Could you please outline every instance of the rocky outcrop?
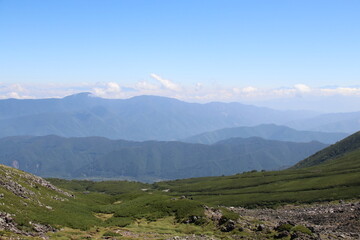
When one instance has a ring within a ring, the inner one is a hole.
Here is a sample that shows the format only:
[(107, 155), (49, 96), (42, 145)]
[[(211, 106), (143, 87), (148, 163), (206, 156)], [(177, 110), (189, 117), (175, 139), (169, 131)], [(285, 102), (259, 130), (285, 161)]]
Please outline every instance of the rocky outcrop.
[(10, 191), (17, 196), (24, 198), (29, 198), (29, 196), (34, 195), (36, 194), (32, 191), (24, 187), (20, 184), (13, 180), (11, 176), (7, 174), (4, 176), (5, 175), (0, 175), (0, 186)]
[[(34, 176), (34, 175), (11, 168), (4, 165), (0, 165), (0, 186), (11, 192), (17, 196), (27, 199), (31, 196), (35, 195), (34, 191), (29, 188), (36, 188), (40, 186), (51, 190), (63, 195), (67, 197), (74, 197), (73, 195), (56, 187), (47, 181), (40, 177)], [(23, 186), (26, 184), (28, 187)], [(20, 184), (20, 182), (23, 183), (24, 184)]]
[(56, 187), (47, 181), (41, 178), (7, 166), (0, 165), (0, 189), (2, 193), (0, 193), (0, 204), (2, 207), (2, 211), (0, 211), (0, 230), (2, 230), (25, 236), (39, 236), (46, 239), (46, 233), (50, 231), (55, 231), (56, 229), (49, 225), (43, 225), (38, 223), (32, 222), (17, 224), (16, 220), (19, 215), (26, 211), (29, 206), (38, 207), (38, 211), (49, 211), (49, 215), (53, 211), (53, 207), (47, 204), (57, 201), (67, 201), (75, 196)]
[(5, 230), (10, 231), (14, 233), (20, 234), (24, 234), (24, 232), (18, 229), (16, 224), (11, 215), (11, 214), (4, 212), (0, 212), (0, 230)]
[(212, 208), (207, 206), (204, 207), (204, 212), (205, 216), (213, 221), (218, 222), (220, 221), (223, 215), (221, 210), (219, 209)]
[[(238, 207), (228, 209), (237, 213), (243, 217), (242, 223), (244, 227), (251, 228), (251, 220), (255, 219), (263, 222), (265, 227), (269, 228), (277, 232), (276, 238), (290, 237), (290, 239), (360, 239), (360, 202), (341, 202), (337, 204), (330, 203), (315, 204), (298, 206), (284, 206), (277, 209), (247, 209)], [(290, 229), (296, 229), (296, 226), (304, 226), (298, 231), (290, 233)], [(310, 231), (311, 234), (306, 234), (306, 231)]]
[(4, 230), (17, 234), (25, 236), (36, 237), (41, 237), (44, 239), (48, 239), (48, 238), (45, 234), (48, 232), (54, 232), (57, 230), (56, 229), (49, 225), (43, 225), (38, 223), (34, 223), (30, 222), (30, 224), (33, 228), (34, 231), (30, 232), (24, 231), (19, 229), (17, 224), (14, 220), (12, 215), (8, 213), (4, 212), (0, 212), (0, 230)]

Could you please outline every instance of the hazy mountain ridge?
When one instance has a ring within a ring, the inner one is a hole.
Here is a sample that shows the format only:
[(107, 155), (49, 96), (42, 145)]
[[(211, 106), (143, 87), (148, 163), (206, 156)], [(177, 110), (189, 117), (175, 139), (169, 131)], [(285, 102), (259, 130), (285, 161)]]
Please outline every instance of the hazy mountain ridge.
[(286, 123), (287, 126), (292, 127), (296, 129), (303, 130), (317, 131), (326, 132), (342, 132), (351, 134), (356, 132), (360, 130), (360, 111), (358, 112), (332, 113), (323, 114), (318, 116), (312, 117), (307, 119), (297, 120)]
[(280, 126), (273, 124), (263, 124), (258, 126), (250, 127), (242, 127), (226, 128), (210, 132), (203, 133), (201, 134), (184, 139), (181, 141), (193, 143), (211, 144), (230, 138), (239, 137), (243, 138), (254, 137), (260, 137), (265, 139), (274, 140), (284, 141), (299, 142), (304, 142), (317, 141), (330, 144), (345, 138), (349, 134), (341, 133), (332, 133), (309, 131), (300, 131), (284, 126)]
[(141, 180), (172, 179), (205, 176), (227, 175), (251, 170), (276, 169), (286, 166), (290, 166), (321, 149), (327, 145), (318, 142), (302, 143), (283, 142), (258, 138), (241, 139), (237, 138), (232, 139), (212, 145), (194, 144), (178, 142), (160, 142), (156, 141), (138, 142), (119, 140), (111, 140), (99, 137), (73, 138), (64, 138), (56, 136), (47, 136), (43, 137), (9, 137), (0, 139), (0, 155), (1, 163), (11, 166), (18, 167), (23, 170), (42, 176), (68, 178), (90, 178), (94, 177), (111, 178), (119, 178), (124, 177)]
[(205, 104), (189, 103), (170, 98), (151, 96), (140, 96), (127, 99), (104, 99), (95, 97), (88, 93), (82, 93), (59, 99), (47, 99), (25, 100), (12, 99), (0, 100), (0, 127), (4, 130), (0, 133), (0, 137), (25, 135), (42, 136), (52, 134), (67, 137), (101, 136), (113, 139), (122, 139), (142, 141), (147, 140), (172, 140), (184, 138), (194, 135), (227, 127), (244, 126), (251, 126), (266, 123), (273, 123), (280, 124), (317, 115), (313, 113), (298, 111), (280, 111), (238, 103), (226, 103), (214, 102)]

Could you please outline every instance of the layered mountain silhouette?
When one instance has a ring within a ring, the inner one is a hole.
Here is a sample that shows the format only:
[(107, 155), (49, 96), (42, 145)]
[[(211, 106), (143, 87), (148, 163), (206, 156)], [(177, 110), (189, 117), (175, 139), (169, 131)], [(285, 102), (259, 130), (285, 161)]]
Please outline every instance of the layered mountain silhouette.
[(266, 140), (256, 137), (246, 139), (240, 138), (227, 139), (212, 145), (194, 144), (179, 142), (164, 142), (154, 141), (138, 142), (119, 140), (111, 140), (101, 137), (65, 138), (51, 135), (40, 137), (7, 137), (0, 140), (0, 163), (18, 168), (25, 171), (46, 177), (71, 178), (122, 178), (149, 181), (164, 179), (172, 179), (207, 176), (226, 175), (253, 170), (262, 170), (277, 169), (292, 165), (327, 146), (319, 142), (299, 143)]
[(325, 143), (335, 143), (349, 135), (345, 133), (329, 133), (325, 132), (305, 131), (300, 131), (284, 126), (280, 126), (273, 124), (263, 124), (258, 126), (250, 127), (243, 127), (227, 128), (201, 134), (184, 139), (181, 141), (193, 143), (212, 144), (216, 142), (230, 138), (239, 137), (243, 138), (254, 137), (260, 137), (266, 139), (283, 141), (300, 142), (304, 142), (317, 141)]
[(342, 132), (351, 134), (356, 132), (360, 130), (360, 112), (347, 112), (345, 113), (332, 113), (324, 114), (306, 119), (301, 119), (293, 121), (286, 123), (287, 126), (298, 129), (303, 130), (317, 131), (328, 132)]
[(151, 96), (141, 96), (128, 99), (104, 99), (94, 96), (89, 93), (81, 93), (60, 99), (46, 99), (26, 100), (12, 99), (0, 100), (0, 137), (26, 135), (36, 136), (55, 135), (66, 137), (76, 137), (99, 136), (115, 139), (121, 139), (141, 141), (146, 140), (175, 140), (206, 132), (228, 127), (245, 126), (253, 126), (266, 123), (284, 124), (284, 123), (316, 116), (316, 114), (307, 112), (295, 111), (280, 111), (236, 103), (222, 103), (216, 102), (204, 104), (189, 103), (170, 98)]

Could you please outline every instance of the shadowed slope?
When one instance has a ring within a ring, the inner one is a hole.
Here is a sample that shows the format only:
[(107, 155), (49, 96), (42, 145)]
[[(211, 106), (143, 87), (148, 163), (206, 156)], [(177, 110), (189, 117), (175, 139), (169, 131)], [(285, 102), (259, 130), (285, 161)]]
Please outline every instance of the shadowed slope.
[(293, 168), (301, 168), (313, 166), (321, 164), (336, 158), (338, 158), (351, 152), (360, 149), (360, 132), (356, 132), (350, 136), (324, 149), (305, 159), (296, 164)]

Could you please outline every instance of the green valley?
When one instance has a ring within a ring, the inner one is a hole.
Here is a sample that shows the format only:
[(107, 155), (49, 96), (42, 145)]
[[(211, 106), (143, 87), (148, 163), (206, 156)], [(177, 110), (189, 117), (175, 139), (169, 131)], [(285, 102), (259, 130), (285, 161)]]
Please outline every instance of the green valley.
[(209, 1), (129, 0), (35, 0), (31, 1), (0, 0), (0, 240), (360, 240), (360, 1), (295, 0), (269, 1), (213, 0)]
[(0, 163), (10, 166), (44, 177), (75, 179), (84, 179), (101, 180), (112, 179), (121, 180), (125, 179), (149, 182), (182, 178), (229, 175), (250, 170), (270, 170), (289, 167), (329, 145), (314, 141), (305, 143), (288, 142), (262, 139), (257, 137), (249, 138), (235, 138), (224, 140), (212, 145), (186, 143), (174, 141), (151, 141), (139, 142), (120, 140), (112, 140), (100, 137), (67, 138), (52, 135), (40, 137), (24, 136), (0, 138)]
[(309, 203), (319, 201), (330, 201), (340, 199), (360, 198), (360, 132), (358, 132), (296, 164), (293, 168), (281, 171), (255, 172), (257, 171), (230, 176), (187, 179), (168, 182), (160, 182), (155, 185), (161, 189), (167, 189), (175, 195), (184, 194), (191, 196), (195, 199), (210, 202), (214, 204), (255, 207), (256, 206), (271, 206), (286, 203)]
[[(0, 210), (1, 218), (2, 238), (11, 238), (17, 236), (24, 236), (28, 238), (47, 237), (54, 239), (81, 239), (85, 238), (98, 239), (104, 238), (121, 239), (182, 239), (181, 236), (193, 236), (187, 239), (236, 239), (240, 237), (247, 239), (281, 238), (288, 239), (312, 239), (311, 237), (343, 235), (352, 239), (360, 225), (355, 219), (360, 208), (358, 201), (360, 197), (360, 150), (357, 145), (360, 139), (360, 133), (356, 133), (301, 162), (293, 168), (280, 171), (255, 171), (229, 176), (185, 179), (149, 184), (125, 181), (110, 181), (96, 182), (81, 180), (48, 179), (49, 182), (24, 172), (5, 166), (0, 166), (1, 200)], [(325, 223), (330, 213), (344, 219), (347, 224), (351, 221), (351, 228), (347, 230), (344, 225), (330, 231)], [(320, 222), (309, 215), (312, 211), (323, 218)], [(302, 222), (290, 217), (300, 215), (307, 218)], [(283, 216), (288, 222), (279, 221), (275, 216)], [(319, 161), (325, 155), (332, 155), (328, 159)], [(294, 212), (290, 216), (285, 213), (290, 211)], [(310, 167), (301, 164), (306, 162)]]

